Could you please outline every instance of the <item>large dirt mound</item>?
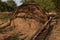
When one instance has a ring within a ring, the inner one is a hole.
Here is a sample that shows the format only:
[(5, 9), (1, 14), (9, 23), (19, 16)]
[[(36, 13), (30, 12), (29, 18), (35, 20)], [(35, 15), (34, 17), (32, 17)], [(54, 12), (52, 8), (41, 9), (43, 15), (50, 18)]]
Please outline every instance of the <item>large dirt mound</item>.
[[(12, 14), (12, 18), (9, 20), (10, 21), (0, 26), (0, 40), (17, 40), (15, 39), (20, 40), (31, 40), (32, 36), (39, 30), (37, 29), (41, 29), (43, 24), (48, 20), (48, 17), (45, 12), (38, 4), (34, 3), (25, 3), (15, 9), (13, 13)], [(47, 33), (48, 30), (45, 30), (49, 28), (48, 27), (44, 29), (42, 33), (43, 34), (39, 36), (42, 37), (38, 39), (40, 40), (44, 40), (46, 34), (44, 33)], [(4, 25), (4, 26), (3, 27), (3, 25)]]

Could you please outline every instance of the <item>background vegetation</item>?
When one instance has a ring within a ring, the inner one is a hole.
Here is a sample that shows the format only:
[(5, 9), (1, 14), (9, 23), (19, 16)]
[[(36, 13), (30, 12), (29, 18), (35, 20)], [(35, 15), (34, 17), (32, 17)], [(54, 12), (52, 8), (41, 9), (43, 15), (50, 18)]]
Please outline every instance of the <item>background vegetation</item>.
[[(48, 12), (55, 11), (60, 12), (60, 0), (32, 0), (34, 1), (40, 5), (44, 10)], [(30, 1), (31, 2), (33, 1), (31, 0), (22, 0), (23, 3), (26, 2)], [(60, 13), (59, 12), (59, 14), (60, 14)]]
[(12, 11), (13, 11), (16, 6), (16, 3), (12, 0), (8, 0), (7, 2), (3, 2), (0, 0), (0, 12)]
[[(31, 2), (35, 1), (37, 3), (46, 11), (48, 12), (53, 11), (59, 11), (60, 9), (60, 0), (21, 0), (23, 4), (24, 3), (30, 1)], [(7, 2), (3, 2), (0, 0), (0, 11), (10, 11), (14, 10), (15, 6), (16, 8), (16, 3), (12, 0), (8, 0)]]
[[(55, 10), (55, 6), (53, 1), (52, 3), (52, 0), (33, 0), (37, 3), (44, 9), (48, 12), (54, 10)], [(21, 2), (25, 2), (30, 1), (31, 3), (31, 0), (24, 0)]]

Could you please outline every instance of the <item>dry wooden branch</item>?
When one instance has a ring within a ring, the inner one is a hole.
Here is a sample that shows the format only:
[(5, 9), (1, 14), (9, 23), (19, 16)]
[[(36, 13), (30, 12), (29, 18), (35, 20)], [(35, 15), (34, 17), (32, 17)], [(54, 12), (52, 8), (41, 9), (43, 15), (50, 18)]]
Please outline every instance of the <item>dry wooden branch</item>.
[(33, 35), (32, 40), (35, 40), (37, 38), (35, 37), (39, 37), (38, 36), (44, 28), (46, 28), (48, 24), (52, 19), (52, 17), (50, 17), (50, 18), (42, 27), (42, 28), (37, 31), (36, 34)]

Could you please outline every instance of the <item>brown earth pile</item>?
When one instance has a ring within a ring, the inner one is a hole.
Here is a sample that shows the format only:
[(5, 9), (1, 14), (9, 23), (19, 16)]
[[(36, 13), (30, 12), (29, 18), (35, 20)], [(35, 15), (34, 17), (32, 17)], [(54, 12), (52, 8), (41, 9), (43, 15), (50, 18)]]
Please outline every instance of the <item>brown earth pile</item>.
[[(40, 8), (40, 6), (34, 3), (27, 3), (23, 4), (15, 9), (13, 13), (11, 14), (13, 15), (11, 19), (9, 20), (10, 21), (0, 26), (0, 40), (31, 40), (32, 36), (39, 30), (37, 29), (41, 29), (43, 24), (48, 20), (48, 17), (43, 9)], [(47, 31), (49, 30), (46, 30), (50, 28), (51, 27), (46, 27), (48, 28), (45, 28), (39, 36), (40, 37), (36, 40), (44, 40), (46, 37)], [(3, 25), (4, 25), (4, 26), (3, 27)]]

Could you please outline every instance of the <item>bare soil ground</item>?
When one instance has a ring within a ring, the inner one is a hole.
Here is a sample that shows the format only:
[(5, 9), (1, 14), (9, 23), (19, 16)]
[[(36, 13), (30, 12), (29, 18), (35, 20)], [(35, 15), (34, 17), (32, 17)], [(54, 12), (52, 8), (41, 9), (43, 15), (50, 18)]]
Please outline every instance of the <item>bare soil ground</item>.
[(53, 29), (50, 36), (49, 36), (48, 40), (60, 40), (60, 19), (59, 19), (57, 24)]
[[(60, 40), (60, 19), (58, 21), (57, 25), (53, 29), (50, 35), (49, 35), (47, 40)], [(22, 20), (20, 19), (21, 20), (20, 23), (19, 23), (19, 21), (18, 21), (19, 19), (17, 19), (15, 20), (15, 23), (17, 23), (17, 24), (15, 24), (16, 25), (19, 24), (24, 21), (25, 22), (25, 20)], [(33, 25), (33, 26), (37, 24), (34, 24), (35, 23), (34, 20), (32, 21), (33, 23), (31, 23), (30, 25)], [(0, 24), (4, 23), (5, 22), (0, 20)], [(29, 30), (30, 29), (30, 27), (27, 27), (28, 29), (27, 29), (24, 27), (24, 29)], [(17, 31), (20, 30), (20, 27), (17, 27)], [(30, 30), (32, 33), (36, 28), (33, 31)], [(0, 39), (2, 35), (0, 35)], [(30, 26), (26, 24), (27, 26)], [(27, 31), (29, 33), (29, 31)], [(28, 23), (27, 21), (26, 22)], [(8, 35), (9, 36), (9, 34)], [(28, 20), (28, 19), (27, 19)], [(24, 23), (23, 24), (24, 24)], [(19, 25), (20, 26), (20, 25)], [(25, 26), (25, 25), (24, 26)], [(32, 28), (31, 28), (32, 29)], [(15, 30), (16, 31), (16, 30)]]
[[(9, 37), (17, 35), (15, 36), (18, 36), (19, 40), (21, 39), (21, 40), (25, 39), (23, 40), (30, 40), (32, 36), (36, 33), (39, 28), (42, 28), (39, 26), (42, 26), (42, 23), (39, 22), (34, 19), (25, 18), (27, 19), (21, 18), (17, 18), (11, 21), (11, 25), (10, 26), (12, 27), (8, 27), (1, 30), (3, 32), (1, 33), (0, 31), (0, 40), (10, 40), (11, 39), (12, 40), (14, 40), (10, 38)], [(5, 22), (1, 21), (0, 24), (4, 23)], [(11, 31), (10, 32), (10, 30), (11, 30)], [(8, 38), (9, 38), (9, 39), (8, 39)]]

